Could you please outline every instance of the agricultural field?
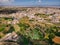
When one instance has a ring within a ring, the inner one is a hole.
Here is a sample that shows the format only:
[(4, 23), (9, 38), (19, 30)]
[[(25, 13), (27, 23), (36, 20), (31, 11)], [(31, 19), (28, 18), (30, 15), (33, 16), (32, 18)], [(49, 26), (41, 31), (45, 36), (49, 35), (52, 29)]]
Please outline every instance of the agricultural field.
[(4, 45), (6, 41), (6, 45), (10, 45), (8, 44), (13, 45), (60, 45), (60, 8), (56, 8), (46, 7), (30, 7), (26, 8), (28, 7), (22, 7), (24, 8), (20, 7), (13, 8), (15, 7), (9, 8), (7, 7), (3, 8), (5, 7), (0, 7), (0, 43), (1, 41), (0, 45)]

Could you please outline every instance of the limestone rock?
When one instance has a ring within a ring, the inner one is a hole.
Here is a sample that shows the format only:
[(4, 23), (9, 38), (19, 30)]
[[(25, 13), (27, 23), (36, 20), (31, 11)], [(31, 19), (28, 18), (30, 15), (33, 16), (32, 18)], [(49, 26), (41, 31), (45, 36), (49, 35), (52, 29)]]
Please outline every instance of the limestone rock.
[(0, 42), (3, 41), (17, 41), (18, 37), (18, 35), (14, 32), (10, 33), (9, 33), (5, 35), (1, 40), (0, 38)]

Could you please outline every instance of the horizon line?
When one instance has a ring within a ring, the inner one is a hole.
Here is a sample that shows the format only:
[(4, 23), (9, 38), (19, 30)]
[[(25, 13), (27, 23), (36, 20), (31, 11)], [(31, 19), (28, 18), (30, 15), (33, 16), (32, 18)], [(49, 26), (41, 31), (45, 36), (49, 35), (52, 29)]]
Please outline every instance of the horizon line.
[(34, 5), (29, 6), (25, 6), (13, 5), (0, 5), (0, 7), (47, 7), (56, 8), (60, 8), (60, 4), (59, 6), (57, 5), (43, 5), (45, 6), (38, 5), (32, 6)]

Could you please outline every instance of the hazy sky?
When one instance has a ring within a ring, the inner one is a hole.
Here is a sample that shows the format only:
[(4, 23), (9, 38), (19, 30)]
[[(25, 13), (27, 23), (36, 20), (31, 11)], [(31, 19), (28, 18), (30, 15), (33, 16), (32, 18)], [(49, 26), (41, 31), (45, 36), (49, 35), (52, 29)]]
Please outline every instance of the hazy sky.
[(8, 5), (21, 6), (40, 6), (38, 5), (43, 6), (48, 6), (48, 5), (52, 6), (52, 5), (56, 6), (60, 6), (60, 0), (0, 0), (0, 5)]

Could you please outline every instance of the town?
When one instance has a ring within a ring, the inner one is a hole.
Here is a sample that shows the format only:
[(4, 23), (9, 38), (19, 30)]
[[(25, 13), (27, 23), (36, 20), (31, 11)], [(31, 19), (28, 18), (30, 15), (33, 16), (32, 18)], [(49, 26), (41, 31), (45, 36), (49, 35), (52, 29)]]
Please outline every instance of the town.
[[(4, 7), (0, 7), (0, 42), (9, 41), (10, 43), (10, 41), (19, 43), (17, 44), (11, 44), (14, 45), (19, 45), (20, 42), (20, 45), (23, 45), (26, 43), (24, 43), (25, 39), (24, 41), (22, 37), (26, 38), (26, 42), (27, 40), (26, 44), (28, 42), (29, 43), (25, 45), (41, 45), (39, 44), (44, 45), (56, 45), (60, 44), (60, 40), (59, 42), (60, 38), (60, 8), (50, 7), (10, 7), (12, 8)], [(29, 42), (28, 40), (29, 37)], [(57, 38), (57, 42), (56, 40)], [(35, 42), (36, 40), (36, 44)], [(2, 45), (1, 43), (0, 45)], [(22, 44), (21, 43), (22, 41)], [(31, 44), (32, 43), (34, 44)]]

